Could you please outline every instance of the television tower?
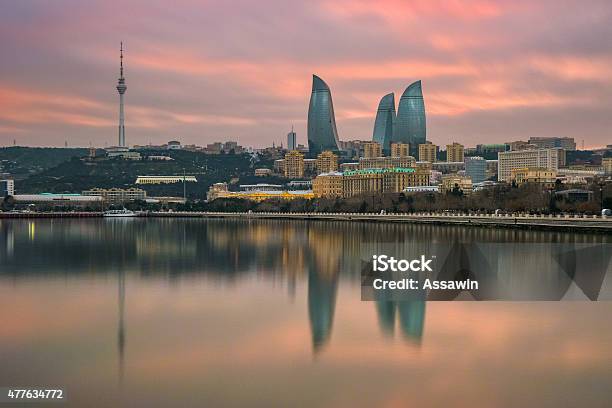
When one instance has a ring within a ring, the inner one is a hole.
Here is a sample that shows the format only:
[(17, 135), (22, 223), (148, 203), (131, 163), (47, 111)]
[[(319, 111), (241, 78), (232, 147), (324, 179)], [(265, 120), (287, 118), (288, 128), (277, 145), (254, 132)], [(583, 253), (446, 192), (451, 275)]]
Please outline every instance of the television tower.
[(123, 50), (122, 43), (121, 41), (120, 56), (120, 76), (116, 88), (119, 94), (120, 99), (119, 114), (119, 121), (118, 144), (121, 148), (126, 146), (125, 139), (124, 113), (124, 95), (127, 89), (127, 87), (125, 83), (125, 79), (123, 75)]

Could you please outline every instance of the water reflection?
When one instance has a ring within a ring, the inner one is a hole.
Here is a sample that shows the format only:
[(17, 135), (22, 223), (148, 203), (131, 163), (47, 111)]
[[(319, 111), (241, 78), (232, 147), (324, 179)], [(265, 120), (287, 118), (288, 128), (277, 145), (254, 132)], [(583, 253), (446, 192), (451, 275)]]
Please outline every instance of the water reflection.
[[(542, 392), (550, 401), (535, 396), (540, 394), (518, 379), (532, 384), (549, 377), (553, 388), (579, 390), (585, 384), (597, 384), (597, 389), (577, 393), (571, 402), (604, 402), (609, 388), (612, 333), (608, 306), (595, 303), (505, 304), (426, 302), (429, 293), (411, 301), (397, 301), (383, 291), (374, 302), (361, 302), (359, 294), (363, 252), (383, 250), (393, 244), (412, 252), (447, 251), (456, 262), (447, 269), (453, 272), (469, 258), (471, 270), (480, 263), (487, 264), (502, 289), (528, 288), (535, 283), (564, 288), (569, 283), (580, 300), (610, 294), (608, 276), (601, 276), (601, 285), (559, 272), (553, 245), (570, 244), (578, 248), (576, 257), (605, 259), (608, 254), (593, 251), (592, 245), (610, 242), (610, 236), (414, 225), (317, 222), (198, 220), (0, 220), (0, 358), (8, 367), (0, 373), (0, 383), (62, 383), (71, 388), (75, 406), (116, 406), (119, 398), (127, 406), (276, 405), (350, 406), (401, 405), (406, 401), (425, 406), (449, 404), (457, 400), (442, 398), (441, 388), (462, 399), (466, 405), (503, 406), (500, 400), (481, 401), (483, 377), (513, 406), (520, 402), (511, 397), (518, 394), (539, 406), (567, 404), (567, 395)], [(489, 246), (498, 244), (503, 250), (491, 251)], [(232, 388), (235, 382), (244, 387), (240, 392)], [(354, 394), (355, 387), (364, 390), (364, 394)], [(526, 248), (511, 243), (530, 243)]]
[[(125, 276), (128, 272), (144, 278), (163, 278), (173, 281), (187, 276), (212, 278), (221, 281), (232, 281), (255, 273), (286, 286), (290, 298), (295, 298), (296, 283), (306, 279), (308, 308), (313, 350), (317, 353), (329, 340), (332, 332), (339, 280), (358, 281), (364, 258), (371, 253), (416, 254), (435, 253), (445, 261), (440, 273), (440, 278), (470, 277), (476, 270), (482, 273), (477, 277), (486, 289), (472, 296), (480, 299), (495, 298), (501, 294), (520, 293), (537, 300), (538, 294), (529, 292), (544, 285), (548, 292), (565, 294), (575, 280), (590, 299), (599, 297), (606, 269), (594, 280), (575, 278), (561, 267), (554, 251), (559, 245), (588, 245), (576, 251), (584, 258), (601, 259), (600, 265), (609, 263), (611, 253), (603, 254), (587, 246), (610, 243), (611, 238), (605, 235), (515, 230), (466, 228), (452, 226), (408, 225), (329, 222), (158, 219), (154, 220), (52, 220), (0, 220), (0, 264), (3, 277), (18, 281), (29, 276), (102, 275), (117, 273), (119, 305), (118, 341), (120, 373), (124, 370), (125, 328)], [(372, 304), (376, 310), (381, 332), (386, 336), (394, 336), (396, 323), (404, 337), (418, 344), (423, 334), (426, 299), (455, 299), (460, 293), (449, 291), (419, 293), (409, 301), (398, 301), (390, 293), (380, 292)]]

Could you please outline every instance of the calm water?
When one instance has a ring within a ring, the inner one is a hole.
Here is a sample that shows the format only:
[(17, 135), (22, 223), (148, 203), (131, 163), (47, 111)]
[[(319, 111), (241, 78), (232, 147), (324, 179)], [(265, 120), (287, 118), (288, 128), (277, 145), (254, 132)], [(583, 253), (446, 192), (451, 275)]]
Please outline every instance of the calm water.
[[(182, 219), (134, 220), (1, 220), (0, 227), (0, 386), (64, 387), (70, 406), (263, 406), (409, 406), (507, 407), (610, 406), (612, 399), (612, 302), (587, 300), (589, 291), (572, 283), (564, 298), (584, 300), (555, 302), (361, 302), (359, 259), (365, 243), (399, 242), (419, 248), (432, 244), (484, 242), (499, 244), (503, 248), (497, 256), (510, 266), (497, 277), (504, 287), (527, 288), (543, 282), (558, 286), (561, 280), (543, 248), (561, 243), (596, 245), (612, 242), (611, 236), (448, 227), (329, 222), (189, 220)], [(612, 293), (609, 273), (595, 292), (600, 299)], [(525, 242), (538, 253), (515, 249)]]

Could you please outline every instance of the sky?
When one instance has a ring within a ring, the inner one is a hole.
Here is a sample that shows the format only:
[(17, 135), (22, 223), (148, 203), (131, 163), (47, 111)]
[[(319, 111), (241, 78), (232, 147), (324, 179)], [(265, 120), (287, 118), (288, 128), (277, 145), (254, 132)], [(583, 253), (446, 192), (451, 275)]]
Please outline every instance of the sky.
[(286, 133), (294, 126), (300, 143), (307, 144), (306, 123), (313, 73), (323, 78), (331, 88), (340, 140), (371, 140), (377, 103), (385, 93), (395, 92), (397, 102), (406, 85), (421, 79), (426, 107), (428, 140), (441, 145), (455, 141), (470, 146), (546, 136), (574, 137), (580, 146), (597, 147), (612, 143), (612, 7), (610, 0), (577, 1), (391, 0), (228, 1), (150, 0), (124, 1), (100, 0), (4, 1), (0, 5), (0, 145), (73, 146), (109, 146), (117, 144), (119, 43), (124, 42), (126, 84), (126, 138), (128, 144), (160, 144), (172, 139), (201, 146), (214, 141), (235, 140), (244, 145), (259, 147), (286, 142)]

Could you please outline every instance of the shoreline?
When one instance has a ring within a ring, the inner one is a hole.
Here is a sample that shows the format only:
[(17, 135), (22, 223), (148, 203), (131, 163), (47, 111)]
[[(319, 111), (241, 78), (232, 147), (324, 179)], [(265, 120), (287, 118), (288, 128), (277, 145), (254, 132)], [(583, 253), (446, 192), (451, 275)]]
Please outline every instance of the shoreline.
[[(612, 233), (612, 217), (591, 216), (583, 215), (543, 215), (539, 216), (519, 213), (498, 215), (492, 214), (451, 214), (427, 212), (404, 214), (350, 213), (299, 213), (253, 212), (246, 213), (232, 212), (149, 212), (136, 216), (140, 218), (152, 217), (157, 218), (200, 218), (273, 219), (341, 221), (409, 223), (417, 224), (454, 225), (477, 227), (487, 227), (552, 230), (577, 231)], [(0, 220), (5, 219), (64, 218), (103, 218), (103, 212), (50, 212), (48, 213), (0, 213)]]

